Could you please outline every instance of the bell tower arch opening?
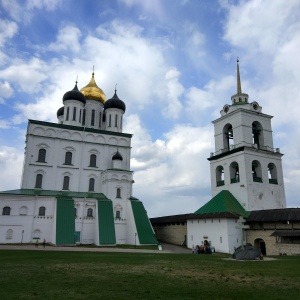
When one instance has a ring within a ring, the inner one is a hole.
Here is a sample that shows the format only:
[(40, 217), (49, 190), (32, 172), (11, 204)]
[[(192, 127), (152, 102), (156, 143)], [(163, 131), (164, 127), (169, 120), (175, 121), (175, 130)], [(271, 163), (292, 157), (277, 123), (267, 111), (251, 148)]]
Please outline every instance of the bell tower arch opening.
[(263, 129), (261, 124), (257, 121), (254, 121), (252, 124), (252, 142), (259, 150), (264, 144), (263, 133)]
[(223, 129), (223, 149), (225, 150), (229, 150), (231, 145), (235, 144), (234, 143), (233, 130), (233, 128), (231, 124), (226, 124)]

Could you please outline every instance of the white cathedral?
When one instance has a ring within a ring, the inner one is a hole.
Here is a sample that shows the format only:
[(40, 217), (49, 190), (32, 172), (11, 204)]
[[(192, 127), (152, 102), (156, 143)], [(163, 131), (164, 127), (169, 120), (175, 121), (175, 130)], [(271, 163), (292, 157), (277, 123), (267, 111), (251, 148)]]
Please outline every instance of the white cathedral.
[(37, 240), (44, 240), (55, 245), (65, 245), (86, 244), (105, 245), (128, 244), (134, 245), (157, 244), (153, 230), (142, 202), (132, 196), (133, 173), (130, 169), (131, 143), (132, 134), (122, 133), (123, 118), (126, 108), (125, 103), (118, 98), (116, 91), (111, 99), (106, 100), (105, 94), (96, 84), (93, 73), (90, 82), (79, 91), (76, 83), (73, 90), (66, 92), (63, 97), (63, 106), (57, 112), (58, 123), (53, 123), (29, 119), (26, 137), (25, 157), (20, 189), (0, 192), (0, 243), (31, 243)]

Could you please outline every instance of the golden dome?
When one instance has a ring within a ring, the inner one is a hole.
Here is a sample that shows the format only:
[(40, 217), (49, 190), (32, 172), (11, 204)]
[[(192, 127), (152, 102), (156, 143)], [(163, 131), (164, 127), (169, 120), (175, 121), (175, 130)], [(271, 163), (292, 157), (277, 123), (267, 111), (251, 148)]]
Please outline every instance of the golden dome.
[(97, 85), (94, 78), (94, 72), (92, 73), (92, 77), (89, 83), (79, 91), (85, 96), (87, 100), (90, 99), (99, 101), (104, 104), (106, 100), (106, 96), (102, 90)]

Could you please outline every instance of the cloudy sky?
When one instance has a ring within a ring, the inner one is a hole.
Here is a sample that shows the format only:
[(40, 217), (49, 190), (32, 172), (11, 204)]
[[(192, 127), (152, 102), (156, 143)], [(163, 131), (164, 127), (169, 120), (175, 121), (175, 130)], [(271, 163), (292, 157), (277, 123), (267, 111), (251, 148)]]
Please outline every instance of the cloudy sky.
[(0, 191), (20, 188), (27, 120), (32, 119), (56, 122), (56, 110), (62, 106), (62, 95), (73, 87), (77, 76), (79, 89), (88, 84), (94, 65), (96, 81), (110, 99), (117, 82), (118, 96), (127, 104), (124, 132), (133, 133), (131, 170), (135, 171), (134, 196), (142, 200), (150, 217), (194, 212), (211, 198), (209, 163), (207, 159), (214, 150), (213, 126), (210, 122), (219, 117), (223, 105), (231, 103), (230, 97), (236, 93), (236, 57), (239, 56), (243, 92), (248, 93), (250, 102), (257, 101), (263, 108), (263, 112), (274, 116), (272, 121), (274, 146), (284, 152), (283, 161), (287, 206), (292, 207), (300, 206), (300, 63), (299, 55), (300, 43), (300, 0), (251, 0), (247, 1), (215, 0), (23, 0), (0, 0)]

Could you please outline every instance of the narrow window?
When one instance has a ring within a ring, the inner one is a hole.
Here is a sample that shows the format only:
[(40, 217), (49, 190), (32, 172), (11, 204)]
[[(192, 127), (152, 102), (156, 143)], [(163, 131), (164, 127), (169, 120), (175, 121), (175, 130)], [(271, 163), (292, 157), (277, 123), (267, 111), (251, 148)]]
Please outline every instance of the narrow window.
[[(224, 126), (223, 131), (223, 149), (228, 150), (234, 146), (233, 128), (231, 124), (228, 124)], [(230, 147), (231, 145), (232, 147)]]
[(74, 208), (74, 216), (76, 219), (77, 215), (77, 208)]
[(87, 217), (93, 217), (93, 209), (92, 208), (88, 208), (87, 213)]
[(120, 213), (120, 211), (118, 209), (116, 212), (116, 218), (119, 219), (121, 218)]
[(101, 113), (100, 111), (99, 118), (99, 128), (101, 128)]
[(117, 198), (121, 198), (121, 190), (122, 189), (118, 188), (117, 188), (116, 192), (117, 190), (116, 197)]
[(69, 178), (70, 180), (69, 176), (64, 176), (63, 183), (63, 190), (69, 190)]
[(109, 115), (109, 125), (107, 126), (111, 127), (111, 115)]
[(10, 215), (11, 209), (11, 208), (7, 206), (3, 208), (2, 215)]
[(79, 123), (81, 123), (82, 109), (80, 109), (79, 114)]
[(72, 163), (72, 152), (68, 151), (65, 153), (65, 163), (63, 164), (67, 165), (71, 165)]
[(118, 117), (119, 116), (115, 115), (115, 127), (118, 127)]
[(220, 237), (220, 243), (222, 243), (222, 237)]
[(95, 179), (94, 178), (90, 178), (89, 181), (89, 191), (94, 191), (95, 181)]
[(123, 117), (121, 115), (120, 126), (121, 130), (122, 128), (122, 123)]
[(42, 184), (43, 176), (42, 174), (38, 174), (37, 173), (36, 178), (35, 188), (42, 188)]
[(256, 160), (255, 159), (252, 163), (252, 169), (253, 181), (256, 182), (262, 182), (262, 171), (260, 162)]
[(82, 125), (85, 125), (86, 114), (86, 110), (84, 108), (83, 110), (82, 123)]
[(46, 209), (43, 205), (42, 207), (39, 207), (39, 214), (37, 215), (41, 216), (45, 216), (45, 213)]
[(73, 110), (73, 121), (76, 121), (76, 107), (74, 107)]
[(91, 117), (91, 126), (94, 126), (95, 124), (95, 110), (92, 110)]
[(96, 167), (97, 160), (97, 156), (95, 154), (91, 154), (90, 157), (90, 165), (88, 166), (92, 167)]
[(69, 112), (70, 108), (68, 106), (67, 108), (66, 121), (70, 120), (69, 119)]
[(36, 161), (41, 162), (47, 162), (45, 161), (46, 157), (46, 149), (39, 149), (38, 158), (38, 160)]
[(6, 233), (6, 239), (12, 239), (13, 237), (13, 230), (12, 229), (8, 229)]

